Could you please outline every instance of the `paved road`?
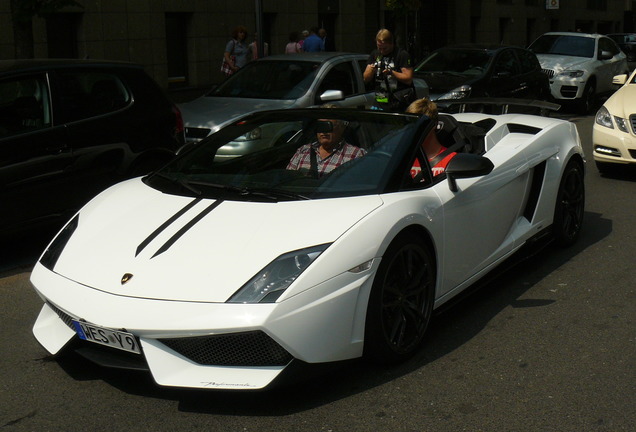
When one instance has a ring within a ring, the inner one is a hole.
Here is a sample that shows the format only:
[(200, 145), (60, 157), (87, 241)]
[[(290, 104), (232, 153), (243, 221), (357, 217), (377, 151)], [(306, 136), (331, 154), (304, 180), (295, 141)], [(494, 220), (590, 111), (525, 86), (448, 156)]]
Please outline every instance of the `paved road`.
[[(30, 329), (41, 305), (28, 283), (30, 260), (38, 254), (26, 247), (16, 256), (4, 249), (4, 266), (0, 272), (0, 350), (0, 431), (347, 431), (633, 431), (636, 426), (636, 265), (636, 233), (633, 216), (636, 212), (636, 174), (628, 172), (616, 178), (602, 178), (588, 162), (586, 226), (580, 243), (568, 250), (548, 249), (500, 276), (469, 297), (435, 318), (422, 351), (407, 363), (391, 368), (378, 368), (358, 362), (344, 366), (315, 380), (272, 392), (250, 394), (176, 390), (156, 387), (146, 374), (104, 370), (74, 356), (52, 361), (33, 339)], [(589, 156), (592, 118), (571, 118), (578, 126)]]

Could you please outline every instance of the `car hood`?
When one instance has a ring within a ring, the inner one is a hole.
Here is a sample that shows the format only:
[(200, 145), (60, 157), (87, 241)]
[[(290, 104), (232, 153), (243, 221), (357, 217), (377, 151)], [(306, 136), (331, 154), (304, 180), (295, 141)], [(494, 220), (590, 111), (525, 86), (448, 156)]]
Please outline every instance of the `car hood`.
[(179, 105), (184, 121), (185, 127), (206, 128), (215, 131), (226, 122), (243, 115), (258, 111), (274, 109), (282, 109), (294, 107), (296, 100), (283, 100), (261, 99), (203, 96), (190, 102)]
[[(164, 194), (147, 186), (138, 178), (115, 186), (102, 193), (80, 211), (78, 227), (66, 245), (54, 268), (55, 272), (87, 287), (121, 296), (178, 301), (209, 302), (224, 302), (257, 273), (282, 254), (312, 246), (334, 242), (351, 227), (382, 204), (381, 198), (377, 196), (270, 203), (201, 199), (179, 217), (179, 212), (195, 200), (191, 198)], [(335, 215), (326, 223), (316, 223), (318, 215)], [(122, 283), (125, 274), (132, 275), (127, 283)]]
[(636, 100), (636, 84), (627, 84), (618, 90), (606, 101), (604, 105), (612, 115), (628, 119), (634, 111), (634, 100)]
[(475, 81), (475, 77), (470, 77), (440, 72), (433, 73), (429, 72), (416, 72), (415, 76), (424, 80), (428, 87), (431, 99), (436, 99), (440, 96), (464, 84), (470, 85)]
[(569, 56), (546, 54), (536, 54), (542, 68), (554, 70), (557, 73), (564, 70), (573, 69), (581, 69), (585, 70), (589, 69), (589, 64), (594, 60), (589, 58)]

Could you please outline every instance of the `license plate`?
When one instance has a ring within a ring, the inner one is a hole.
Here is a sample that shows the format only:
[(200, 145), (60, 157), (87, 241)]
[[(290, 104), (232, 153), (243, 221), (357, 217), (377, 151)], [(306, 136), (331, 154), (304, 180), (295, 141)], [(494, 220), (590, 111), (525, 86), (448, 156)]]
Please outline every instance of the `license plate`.
[(140, 346), (135, 336), (129, 333), (105, 328), (86, 323), (87, 322), (72, 321), (76, 331), (80, 339), (95, 343), (130, 352), (141, 354)]

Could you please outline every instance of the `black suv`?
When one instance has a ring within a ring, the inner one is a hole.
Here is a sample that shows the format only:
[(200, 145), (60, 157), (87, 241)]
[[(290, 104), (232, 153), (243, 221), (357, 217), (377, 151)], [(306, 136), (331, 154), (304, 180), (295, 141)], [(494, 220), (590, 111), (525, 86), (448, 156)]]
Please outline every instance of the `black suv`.
[(141, 66), (127, 63), (81, 60), (12, 60), (0, 62), (0, 239), (36, 226), (59, 223), (101, 190), (121, 180), (146, 173), (168, 161), (184, 142), (183, 121), (178, 108), (168, 100), (156, 83), (146, 74)]

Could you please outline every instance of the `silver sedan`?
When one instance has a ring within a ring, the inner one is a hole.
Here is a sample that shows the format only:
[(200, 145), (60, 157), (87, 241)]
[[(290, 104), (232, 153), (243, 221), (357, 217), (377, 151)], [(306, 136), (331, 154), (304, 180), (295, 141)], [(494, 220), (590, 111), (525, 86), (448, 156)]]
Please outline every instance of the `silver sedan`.
[[(343, 107), (364, 109), (370, 108), (374, 101), (373, 89), (364, 83), (362, 73), (367, 64), (368, 55), (363, 54), (323, 52), (271, 56), (249, 63), (237, 73), (199, 98), (180, 106), (186, 126), (186, 140), (191, 143), (199, 141), (234, 119), (247, 113), (275, 109), (312, 107), (330, 102)], [(271, 134), (279, 134), (281, 139), (289, 138), (284, 134), (288, 131), (268, 130), (264, 129), (229, 144), (218, 151), (217, 158), (230, 158), (249, 153), (273, 142)], [(416, 93), (418, 97), (428, 96), (428, 88), (424, 80), (415, 80)]]

